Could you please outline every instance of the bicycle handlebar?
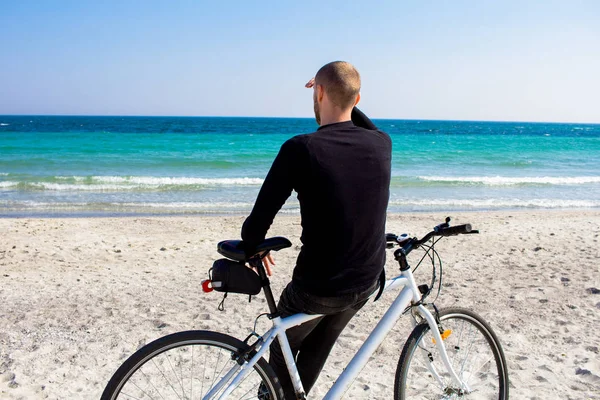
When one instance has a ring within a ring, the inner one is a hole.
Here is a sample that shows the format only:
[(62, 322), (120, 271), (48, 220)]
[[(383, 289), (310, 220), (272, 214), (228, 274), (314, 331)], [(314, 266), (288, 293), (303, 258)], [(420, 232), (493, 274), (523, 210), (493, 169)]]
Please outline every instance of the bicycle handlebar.
[(455, 235), (468, 233), (472, 231), (472, 228), (470, 224), (463, 224), (465, 225), (461, 225), (450, 227), (444, 228), (439, 230), (438, 233), (441, 236), (451, 236)]
[(480, 232), (477, 230), (473, 230), (471, 224), (466, 224), (449, 227), (450, 217), (446, 218), (446, 222), (436, 226), (433, 230), (420, 239), (414, 238), (407, 238), (405, 234), (401, 241), (397, 235), (391, 234), (386, 234), (386, 242), (388, 242), (388, 248), (392, 248), (394, 244), (398, 244), (400, 247), (394, 254), (397, 259), (399, 255), (398, 252), (402, 253), (405, 257), (414, 249), (419, 247), (428, 241), (433, 237), (438, 236), (446, 237), (449, 236), (453, 236), (461, 234), (474, 234)]

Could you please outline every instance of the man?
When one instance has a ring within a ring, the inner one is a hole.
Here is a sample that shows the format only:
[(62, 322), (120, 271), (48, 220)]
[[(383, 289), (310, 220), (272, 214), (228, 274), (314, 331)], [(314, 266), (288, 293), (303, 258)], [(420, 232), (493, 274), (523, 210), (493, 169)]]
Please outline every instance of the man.
[[(278, 306), (279, 316), (284, 317), (301, 312), (326, 315), (288, 330), (287, 335), (306, 394), (312, 388), (339, 334), (375, 289), (385, 261), (385, 225), (391, 170), (391, 141), (388, 135), (378, 130), (367, 117), (355, 108), (360, 99), (360, 74), (350, 63), (337, 61), (324, 65), (306, 86), (313, 89), (314, 110), (319, 129), (314, 133), (296, 136), (283, 144), (262, 186), (253, 209), (242, 228), (242, 238), (249, 253), (263, 240), (275, 216), (294, 189), (298, 194), (302, 223), (302, 246), (291, 281), (283, 291)], [(296, 398), (279, 344), (276, 340), (270, 347), (270, 363), (280, 380), (287, 400)], [(265, 266), (270, 275), (273, 259), (267, 256)]]

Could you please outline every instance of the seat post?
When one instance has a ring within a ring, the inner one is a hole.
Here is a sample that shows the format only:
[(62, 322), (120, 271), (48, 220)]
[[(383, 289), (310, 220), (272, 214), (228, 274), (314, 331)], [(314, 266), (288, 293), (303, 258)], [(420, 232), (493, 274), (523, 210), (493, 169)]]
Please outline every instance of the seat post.
[(270, 280), (269, 280), (264, 267), (260, 258), (257, 258), (256, 261), (251, 260), (250, 264), (257, 269), (259, 277), (261, 278), (261, 284), (269, 307), (270, 313), (270, 317), (275, 317), (278, 315), (276, 303), (270, 287)]

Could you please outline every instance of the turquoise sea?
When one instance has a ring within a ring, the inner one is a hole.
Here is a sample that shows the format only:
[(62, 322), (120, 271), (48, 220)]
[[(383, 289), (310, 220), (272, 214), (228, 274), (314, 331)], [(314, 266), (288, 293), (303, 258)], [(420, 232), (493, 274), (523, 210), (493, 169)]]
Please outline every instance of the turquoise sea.
[[(261, 184), (281, 144), (292, 136), (313, 131), (318, 127), (313, 119), (185, 117), (0, 116), (0, 216), (63, 216), (173, 214), (246, 214), (250, 211)], [(600, 125), (450, 121), (374, 120), (379, 127), (390, 134), (393, 142), (393, 168), (389, 212), (524, 209), (600, 208)], [(298, 201), (293, 195), (283, 208), (286, 213), (298, 213)]]

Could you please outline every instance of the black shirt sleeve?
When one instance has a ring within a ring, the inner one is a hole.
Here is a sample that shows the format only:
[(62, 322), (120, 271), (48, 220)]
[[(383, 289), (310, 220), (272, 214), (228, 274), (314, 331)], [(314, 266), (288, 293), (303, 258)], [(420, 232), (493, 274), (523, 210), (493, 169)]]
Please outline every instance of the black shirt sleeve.
[(354, 107), (351, 114), (351, 119), (355, 126), (363, 128), (370, 130), (376, 130), (378, 129), (368, 117), (361, 111), (356, 107)]
[(301, 167), (299, 160), (301, 151), (296, 141), (292, 138), (283, 144), (269, 171), (261, 188), (252, 211), (243, 224), (241, 234), (247, 256), (253, 255), (257, 245), (264, 241), (266, 234), (276, 215), (290, 195), (295, 186), (297, 178), (297, 170)]

